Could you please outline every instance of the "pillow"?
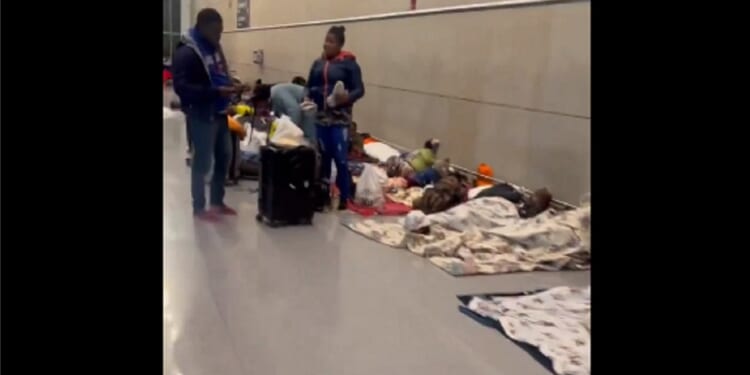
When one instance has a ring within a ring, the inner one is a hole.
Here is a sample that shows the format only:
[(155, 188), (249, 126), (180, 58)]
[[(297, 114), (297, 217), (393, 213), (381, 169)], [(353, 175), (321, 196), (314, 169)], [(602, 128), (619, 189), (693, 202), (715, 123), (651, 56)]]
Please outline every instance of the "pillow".
[(370, 143), (364, 144), (363, 148), (365, 152), (368, 156), (372, 157), (384, 163), (392, 156), (400, 156), (400, 152), (392, 147), (388, 145), (381, 142), (372, 142)]

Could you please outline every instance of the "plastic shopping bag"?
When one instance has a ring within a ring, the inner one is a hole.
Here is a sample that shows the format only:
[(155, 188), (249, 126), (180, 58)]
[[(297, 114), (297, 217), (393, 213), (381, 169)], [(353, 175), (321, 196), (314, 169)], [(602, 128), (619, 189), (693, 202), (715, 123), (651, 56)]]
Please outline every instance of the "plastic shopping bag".
[(386, 173), (380, 168), (371, 164), (365, 164), (364, 168), (356, 187), (355, 196), (355, 202), (361, 205), (373, 207), (382, 207), (385, 203), (385, 198), (383, 190), (388, 179)]
[(269, 133), (269, 139), (271, 143), (284, 146), (301, 146), (299, 145), (309, 146), (309, 142), (304, 137), (303, 131), (295, 124), (291, 120), (288, 116), (284, 115), (280, 118), (274, 120)]

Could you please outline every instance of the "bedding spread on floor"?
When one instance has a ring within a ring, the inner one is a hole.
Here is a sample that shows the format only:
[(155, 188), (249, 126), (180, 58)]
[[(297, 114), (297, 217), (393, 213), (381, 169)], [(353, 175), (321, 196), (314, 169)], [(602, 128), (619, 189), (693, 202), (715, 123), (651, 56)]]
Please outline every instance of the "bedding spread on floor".
[(557, 287), (533, 294), (518, 296), (474, 296), (468, 299), (460, 298), (468, 309), (483, 319), (489, 320), (497, 328), (515, 342), (529, 345), (548, 359), (554, 372), (560, 375), (589, 375), (591, 366), (590, 351), (591, 338), (590, 333), (590, 287), (583, 288)]
[(423, 187), (410, 187), (405, 189), (403, 188), (399, 188), (393, 189), (393, 191), (386, 194), (389, 199), (395, 202), (403, 204), (409, 207), (412, 207), (414, 201), (422, 196), (424, 191)]
[(405, 248), (416, 254), (427, 258), (438, 267), (455, 276), (504, 273), (542, 270), (553, 271), (565, 269), (590, 269), (590, 204), (573, 210), (558, 212), (549, 209), (535, 217), (526, 219), (521, 218), (515, 205), (506, 199), (498, 197), (488, 197), (471, 200), (443, 212), (429, 215), (414, 210), (394, 224), (375, 219), (353, 220), (342, 224), (365, 237), (392, 247)]

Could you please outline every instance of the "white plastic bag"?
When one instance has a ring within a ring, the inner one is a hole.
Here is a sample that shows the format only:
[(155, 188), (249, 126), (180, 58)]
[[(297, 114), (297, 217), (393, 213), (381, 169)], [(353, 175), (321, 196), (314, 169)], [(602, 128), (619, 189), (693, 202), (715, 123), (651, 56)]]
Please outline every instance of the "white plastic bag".
[(382, 207), (385, 203), (383, 188), (386, 183), (388, 178), (384, 170), (371, 164), (365, 164), (364, 168), (356, 187), (355, 196), (355, 202), (362, 205), (373, 207)]
[(275, 130), (270, 138), (270, 142), (278, 145), (287, 146), (298, 146), (300, 145), (309, 146), (309, 142), (304, 137), (303, 131), (295, 124), (292, 121), (288, 116), (284, 115), (282, 117), (275, 120)]
[(240, 142), (240, 148), (242, 151), (256, 154), (260, 154), (260, 147), (266, 144), (267, 138), (267, 134), (268, 133), (256, 130), (251, 130), (253, 131), (248, 131), (250, 136), (247, 137)]

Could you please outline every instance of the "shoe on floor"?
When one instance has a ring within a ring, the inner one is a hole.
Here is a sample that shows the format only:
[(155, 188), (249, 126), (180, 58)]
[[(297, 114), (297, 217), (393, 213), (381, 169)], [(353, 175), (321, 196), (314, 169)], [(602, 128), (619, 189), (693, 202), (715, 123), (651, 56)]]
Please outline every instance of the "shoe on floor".
[(339, 203), (338, 208), (339, 211), (346, 210), (348, 209), (346, 201)]
[(195, 218), (202, 221), (211, 222), (219, 222), (221, 219), (219, 215), (215, 212), (209, 211), (202, 211), (202, 212), (194, 214), (194, 218)]
[(223, 206), (216, 206), (212, 207), (212, 211), (217, 214), (222, 215), (236, 216), (237, 215), (237, 211), (225, 205)]

